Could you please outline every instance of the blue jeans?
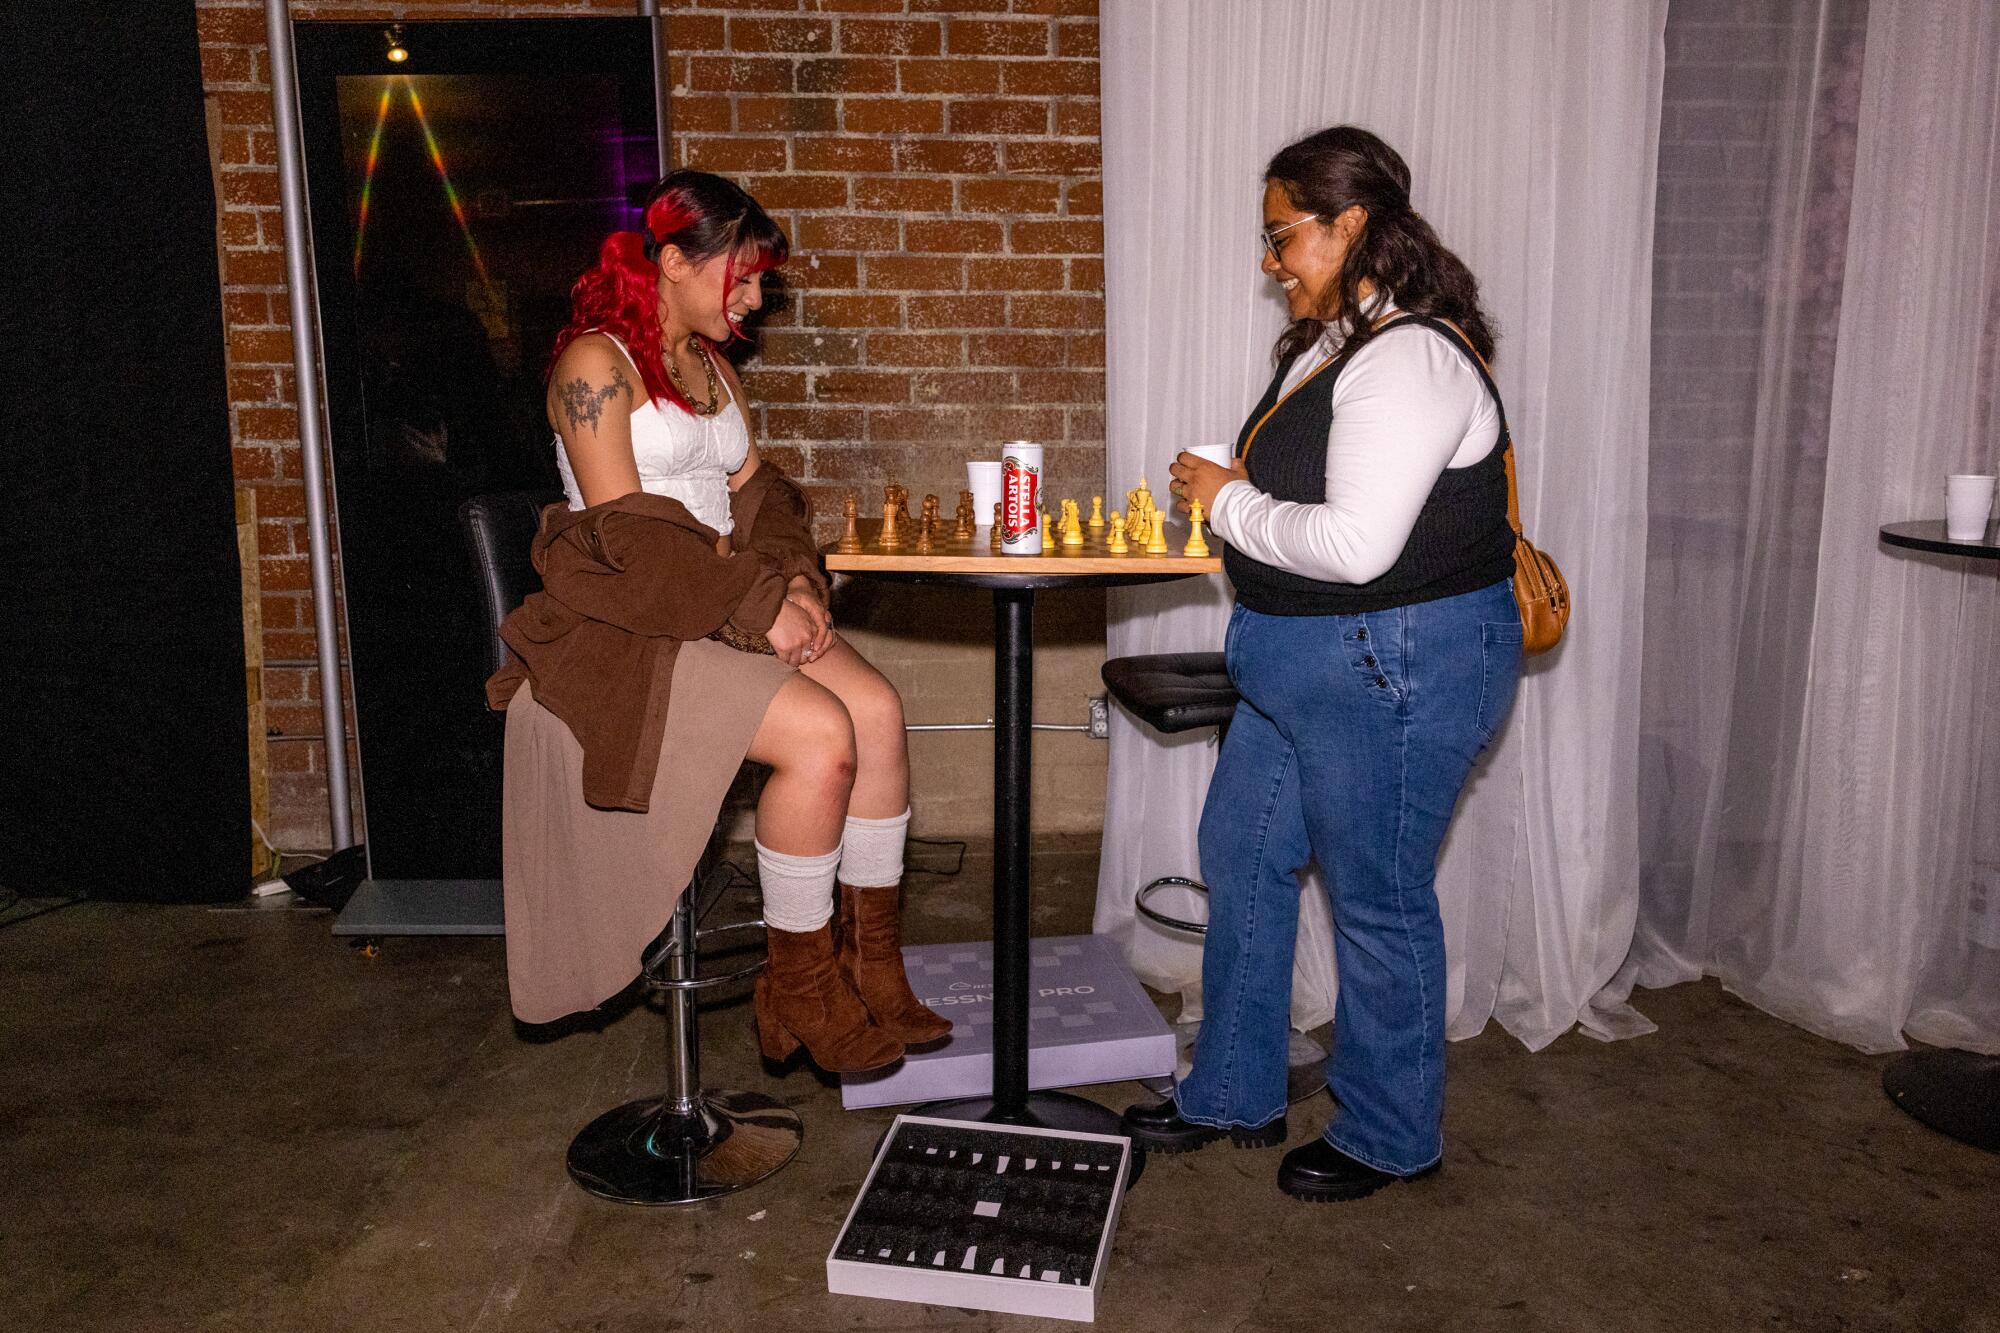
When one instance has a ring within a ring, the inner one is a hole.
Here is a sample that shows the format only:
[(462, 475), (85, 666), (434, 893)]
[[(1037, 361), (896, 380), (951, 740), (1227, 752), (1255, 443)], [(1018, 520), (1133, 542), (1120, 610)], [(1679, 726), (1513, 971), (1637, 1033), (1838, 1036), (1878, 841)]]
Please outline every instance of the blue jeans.
[(1510, 583), (1387, 611), (1315, 617), (1273, 617), (1235, 607), (1224, 647), (1230, 674), (1241, 694), (1207, 797), (1199, 832), (1201, 870), (1211, 898), (1203, 965), (1203, 1019), (1191, 1072), (1174, 1093), (1184, 1119), (1210, 1126), (1262, 1126), (1286, 1109), (1286, 1060), (1301, 869), (1316, 859), (1327, 885), (1335, 934), (1338, 991), (1327, 1079), (1337, 1108), (1324, 1136), (1337, 1150), (1380, 1170), (1407, 1176), (1441, 1159), (1446, 971), (1434, 865), (1456, 803), (1477, 759), (1501, 728), (1515, 694), (1522, 659), (1522, 629)]

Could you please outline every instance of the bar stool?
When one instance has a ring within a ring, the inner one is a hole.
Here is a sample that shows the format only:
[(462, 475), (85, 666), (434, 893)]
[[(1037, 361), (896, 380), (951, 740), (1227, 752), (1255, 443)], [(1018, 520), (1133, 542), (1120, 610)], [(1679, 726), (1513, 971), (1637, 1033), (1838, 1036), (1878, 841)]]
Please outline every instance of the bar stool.
[[(590, 1194), (618, 1202), (653, 1205), (686, 1204), (734, 1192), (772, 1174), (792, 1160), (802, 1143), (803, 1129), (798, 1113), (771, 1098), (750, 1092), (703, 1088), (700, 1076), (696, 994), (743, 981), (763, 968), (763, 958), (708, 978), (697, 975), (701, 939), (764, 928), (762, 919), (703, 928), (700, 923), (727, 881), (713, 837), (663, 933), (641, 953), (642, 985), (660, 1000), (666, 1022), (666, 1086), (662, 1096), (636, 1100), (599, 1115), (576, 1136), (568, 1149), (567, 1166), (572, 1179)], [(561, 492), (517, 491), (476, 496), (463, 503), (458, 514), (478, 578), (488, 622), (494, 670), (505, 664), (508, 652), (498, 633), (503, 619), (542, 583), (529, 558), (542, 507), (563, 500)]]
[[(1109, 693), (1134, 716), (1165, 735), (1205, 727), (1215, 727), (1218, 742), (1224, 738), (1240, 696), (1229, 677), (1223, 653), (1169, 653), (1107, 659), (1099, 673)], [(1134, 897), (1136, 913), (1167, 929), (1199, 937), (1207, 935), (1207, 924), (1176, 917), (1154, 904), (1152, 899), (1162, 892), (1177, 890), (1207, 895), (1208, 887), (1196, 879), (1167, 874), (1150, 880)], [(1288, 1050), (1288, 1101), (1297, 1103), (1325, 1086), (1320, 1064), (1327, 1054), (1316, 1040), (1294, 1031)], [(1150, 1091), (1163, 1095), (1171, 1091), (1173, 1078), (1140, 1080)], [(1180, 1072), (1184, 1072), (1192, 1045), (1192, 1033), (1183, 1043)]]

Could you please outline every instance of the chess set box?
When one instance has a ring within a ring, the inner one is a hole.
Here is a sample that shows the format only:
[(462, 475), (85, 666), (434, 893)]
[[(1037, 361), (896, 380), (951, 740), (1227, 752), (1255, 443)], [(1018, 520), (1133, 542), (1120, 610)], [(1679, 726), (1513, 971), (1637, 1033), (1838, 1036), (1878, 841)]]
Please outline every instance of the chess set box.
[(826, 1260), (829, 1293), (1093, 1322), (1130, 1165), (1131, 1142), (1122, 1137), (899, 1115), (878, 1149), (875, 1161)]
[[(1177, 1056), (1173, 1033), (1110, 942), (1095, 935), (1040, 937), (1031, 941), (1028, 1081), (1031, 1091), (1162, 1076), (1173, 1073)], [(842, 1105), (849, 1110), (990, 1093), (993, 1069), (993, 962), (990, 942), (905, 947), (905, 965), (913, 991), (924, 1004), (953, 1021), (952, 1033), (939, 1044), (910, 1051), (902, 1062), (885, 1071), (842, 1077)]]

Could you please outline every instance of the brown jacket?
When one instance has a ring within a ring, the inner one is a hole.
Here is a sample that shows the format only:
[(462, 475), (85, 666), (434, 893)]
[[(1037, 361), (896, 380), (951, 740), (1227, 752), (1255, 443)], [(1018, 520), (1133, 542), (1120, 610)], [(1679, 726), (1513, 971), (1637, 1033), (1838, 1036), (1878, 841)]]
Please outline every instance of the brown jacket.
[(761, 635), (773, 625), (792, 576), (805, 575), (824, 592), (826, 582), (811, 534), (809, 501), (777, 467), (767, 460), (730, 498), (734, 525), (728, 557), (716, 553), (717, 535), (676, 500), (639, 492), (576, 512), (559, 503), (543, 510), (531, 558), (545, 585), (506, 618), (501, 633), (513, 656), (487, 683), (489, 707), (503, 710), (524, 679), (531, 682), (535, 699), (567, 725), (583, 750), (583, 796), (592, 806), (645, 812), (659, 760), (675, 659), (681, 642), (707, 636), (726, 622)]

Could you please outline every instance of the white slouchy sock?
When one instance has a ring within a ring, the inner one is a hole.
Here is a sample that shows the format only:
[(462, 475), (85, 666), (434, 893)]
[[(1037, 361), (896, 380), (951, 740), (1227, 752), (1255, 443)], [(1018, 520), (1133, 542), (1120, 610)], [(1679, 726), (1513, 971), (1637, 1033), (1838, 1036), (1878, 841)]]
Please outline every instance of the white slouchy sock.
[(903, 876), (905, 841), (911, 813), (908, 808), (899, 815), (881, 819), (846, 818), (840, 852), (839, 878), (842, 883), (858, 888), (886, 887), (899, 884)]
[(774, 851), (757, 842), (756, 851), (763, 902), (763, 918), (770, 928), (791, 933), (810, 933), (826, 925), (833, 913), (832, 893), (842, 849), (838, 848), (817, 856), (797, 856)]

